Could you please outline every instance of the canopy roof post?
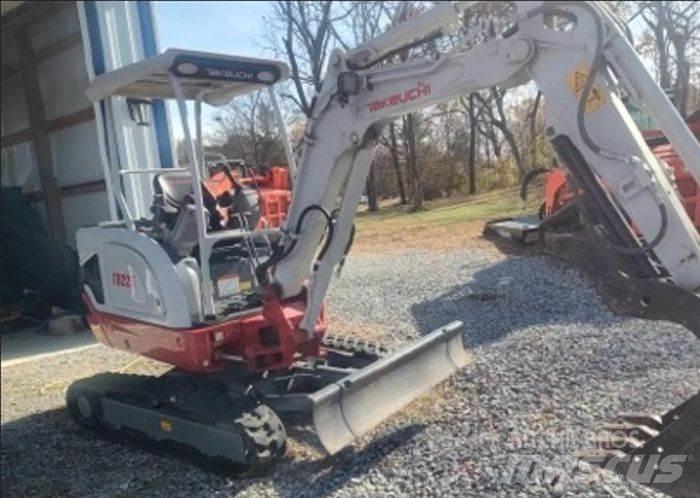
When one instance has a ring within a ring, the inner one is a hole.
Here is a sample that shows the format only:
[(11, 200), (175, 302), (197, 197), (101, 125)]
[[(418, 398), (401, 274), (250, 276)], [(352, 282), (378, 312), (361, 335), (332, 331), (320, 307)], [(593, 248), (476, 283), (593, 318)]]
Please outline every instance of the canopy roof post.
[(292, 188), (296, 174), (296, 163), (284, 120), (276, 96), (273, 86), (268, 86), (268, 92), (278, 126), (280, 136), (282, 141), (290, 172), (290, 177), (292, 180)]

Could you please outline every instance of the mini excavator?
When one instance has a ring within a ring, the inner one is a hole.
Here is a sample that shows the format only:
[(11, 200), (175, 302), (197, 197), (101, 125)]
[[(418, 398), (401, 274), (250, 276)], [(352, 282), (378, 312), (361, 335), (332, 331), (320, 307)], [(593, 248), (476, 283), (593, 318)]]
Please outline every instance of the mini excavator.
[[(173, 365), (173, 369), (159, 377), (107, 373), (74, 382), (67, 391), (68, 410), (78, 424), (124, 438), (186, 451), (255, 473), (265, 469), (285, 453), (285, 424), (312, 425), (322, 447), (332, 455), (468, 363), (458, 322), (450, 323), (393, 352), (369, 341), (329, 335), (324, 298), (333, 274), (340, 271), (353, 242), (354, 217), (382, 126), (401, 116), (449, 99), (495, 86), (507, 88), (534, 82), (548, 102), (546, 137), (583, 195), (581, 201), (598, 243), (610, 248), (621, 260), (619, 272), (627, 280), (618, 297), (686, 324), (700, 319), (700, 239), (662, 165), (652, 154), (622, 102), (621, 94), (644, 104), (696, 179), (700, 178), (700, 147), (662, 90), (652, 79), (626, 36), (625, 27), (601, 2), (516, 2), (498, 33), (464, 34), (450, 48), (414, 60), (392, 63), (393, 56), (460, 30), (460, 15), (479, 2), (444, 2), (353, 49), (333, 51), (307, 123), (298, 157), (285, 142), (291, 180), (291, 199), (281, 228), (260, 224), (260, 192), (241, 181), (226, 164), (220, 172), (227, 187), (214, 189), (204, 156), (201, 126), (202, 103), (219, 106), (251, 91), (267, 90), (282, 126), (273, 86), (288, 77), (287, 65), (274, 61), (171, 49), (162, 54), (100, 75), (91, 82), (87, 97), (110, 110), (124, 104), (124, 99), (176, 99), (184, 133), (188, 163), (182, 169), (124, 170), (106, 150), (103, 157), (121, 218), (77, 231), (78, 258), (84, 275), (83, 296), (93, 334), (104, 344)], [(134, 219), (120, 184), (123, 175), (151, 174), (155, 191), (150, 219)], [(190, 130), (189, 112), (194, 112), (195, 137)]]

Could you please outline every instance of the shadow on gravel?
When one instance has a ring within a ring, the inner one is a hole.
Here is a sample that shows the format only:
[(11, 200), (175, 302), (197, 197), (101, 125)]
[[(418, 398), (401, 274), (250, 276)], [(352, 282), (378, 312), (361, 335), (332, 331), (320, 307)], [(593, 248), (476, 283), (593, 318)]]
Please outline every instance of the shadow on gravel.
[[(1, 456), (2, 489), (0, 494), (4, 497), (35, 496), (65, 496), (73, 494), (71, 483), (77, 473), (90, 472), (85, 463), (90, 461), (81, 449), (73, 447), (73, 437), (65, 437), (68, 427), (68, 417), (64, 409), (56, 409), (34, 414), (3, 424), (1, 432), (2, 447)], [(80, 451), (82, 458), (78, 458), (76, 451)]]
[(409, 441), (425, 428), (425, 424), (414, 424), (396, 430), (369, 443), (358, 451), (348, 448), (331, 457), (307, 461), (283, 460), (264, 477), (243, 479), (229, 478), (219, 473), (205, 472), (190, 462), (154, 454), (128, 444), (119, 444), (78, 428), (69, 418), (64, 408), (32, 414), (2, 425), (0, 497), (99, 496), (137, 497), (209, 495), (219, 491), (228, 496), (243, 492), (251, 485), (259, 482), (274, 487), (281, 496), (297, 498), (301, 496), (328, 496), (354, 479), (361, 478), (379, 465), (383, 458)]
[(168, 457), (163, 457), (131, 445), (118, 443), (76, 426), (63, 407), (29, 415), (6, 423), (2, 425), (2, 490), (0, 494), (3, 498), (46, 497), (82, 497), (86, 496), (130, 498), (143, 497), (174, 497), (198, 494), (191, 487), (205, 480), (214, 489), (227, 489), (225, 476), (205, 473), (194, 465)]
[(576, 323), (580, 324), (605, 325), (620, 320), (608, 311), (592, 312), (592, 308), (596, 310), (605, 309), (603, 304), (593, 290), (588, 287), (573, 270), (555, 264), (545, 258), (533, 257), (511, 257), (478, 270), (464, 283), (453, 287), (437, 297), (412, 305), (411, 311), (420, 333), (426, 334), (454, 320), (461, 320), (465, 326), (464, 340), (467, 347), (474, 347), (497, 341), (511, 332), (535, 325)]

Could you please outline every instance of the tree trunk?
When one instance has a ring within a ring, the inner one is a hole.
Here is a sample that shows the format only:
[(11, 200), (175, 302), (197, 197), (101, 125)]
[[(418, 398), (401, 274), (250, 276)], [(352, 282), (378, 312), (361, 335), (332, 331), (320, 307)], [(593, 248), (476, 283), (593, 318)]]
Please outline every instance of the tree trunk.
[(687, 58), (686, 41), (683, 37), (673, 37), (672, 41), (676, 57), (676, 64), (677, 74), (674, 88), (675, 94), (675, 106), (683, 118), (686, 118), (690, 78), (690, 64)]
[(658, 58), (659, 83), (663, 90), (670, 90), (672, 86), (669, 60), (670, 57), (668, 39), (666, 34), (667, 28), (667, 15), (666, 11), (669, 7), (663, 2), (658, 2), (657, 4), (651, 3), (650, 6), (654, 10), (657, 21), (656, 25), (649, 24), (654, 33), (654, 37)]
[(417, 162), (416, 151), (415, 122), (413, 112), (406, 115), (404, 131), (408, 148), (406, 161), (411, 183), (411, 212), (422, 210), (423, 206), (423, 189)]
[(491, 144), (490, 140), (486, 139), (485, 141), (484, 139), (484, 148), (487, 168), (491, 168), (492, 167), (492, 163)]
[(537, 115), (541, 100), (542, 95), (541, 91), (538, 91), (535, 99), (530, 117), (529, 130), (530, 138), (530, 170), (536, 169), (538, 166), (536, 165), (537, 157), (537, 132), (536, 128), (537, 120)]
[(493, 128), (493, 126), (491, 126), (489, 135), (492, 142), (493, 147), (493, 151), (496, 158), (499, 159), (501, 158), (501, 144), (498, 140), (497, 134), (495, 132)]
[(476, 127), (476, 123), (474, 95), (470, 93), (469, 100), (469, 108), (470, 130), (469, 141), (470, 139), (469, 148), (469, 162), (468, 166), (469, 188), (469, 194), (476, 194), (476, 138), (477, 132)]
[(526, 169), (516, 141), (515, 136), (509, 129), (501, 129), (502, 132), (506, 141), (507, 142), (515, 160), (519, 172), (520, 180), (524, 177), (527, 171)]
[(400, 204), (405, 206), (408, 202), (405, 189), (398, 153), (396, 136), (395, 123), (392, 121), (389, 126), (390, 139), (391, 143), (390, 150), (393, 164), (395, 169), (397, 185), (400, 199)]
[(375, 212), (379, 210), (377, 195), (376, 196), (375, 174), (374, 161), (370, 166), (369, 171), (366, 182), (366, 189), (368, 201), (368, 212)]

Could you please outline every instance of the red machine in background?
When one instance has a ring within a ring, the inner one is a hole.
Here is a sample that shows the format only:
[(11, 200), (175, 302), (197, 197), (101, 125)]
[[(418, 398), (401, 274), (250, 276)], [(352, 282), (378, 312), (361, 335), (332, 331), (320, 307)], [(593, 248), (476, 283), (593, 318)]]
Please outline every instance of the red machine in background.
[[(686, 168), (683, 162), (676, 152), (674, 148), (660, 130), (647, 130), (643, 134), (653, 153), (660, 159), (670, 166), (673, 170), (676, 186), (684, 206), (695, 226), (700, 232), (700, 187)], [(697, 139), (700, 140), (700, 110), (697, 110), (688, 120), (688, 126)]]
[[(672, 168), (672, 172), (679, 195), (686, 210), (696, 228), (700, 231), (700, 187), (689, 172), (674, 148), (660, 130), (648, 130), (641, 132), (654, 155)], [(557, 166), (545, 173), (543, 184), (543, 202), (539, 212), (541, 220), (547, 218), (559, 211), (575, 198), (577, 194), (572, 188), (568, 180), (566, 169)], [(687, 120), (688, 126), (695, 136), (700, 140), (700, 109)]]
[[(486, 223), (483, 232), (485, 236), (517, 241), (526, 244), (544, 241), (544, 231), (575, 231), (579, 228), (580, 220), (573, 202), (577, 200), (579, 194), (573, 186), (566, 169), (560, 166), (555, 160), (552, 168), (542, 168), (531, 171), (524, 177), (520, 191), (521, 197), (525, 202), (530, 185), (535, 178), (542, 177), (542, 201), (537, 214), (519, 217), (499, 218)], [(668, 165), (669, 171), (684, 206), (695, 227), (700, 231), (700, 188), (673, 147), (661, 131), (653, 129), (641, 132), (654, 155)], [(700, 139), (700, 109), (687, 120), (688, 126), (696, 138)], [(574, 209), (563, 209), (569, 207)]]
[(208, 163), (210, 178), (204, 182), (207, 189), (214, 199), (219, 199), (240, 186), (256, 189), (259, 197), (261, 216), (256, 227), (260, 229), (281, 227), (286, 217), (291, 198), (289, 171), (286, 167), (274, 166), (265, 169), (263, 174), (254, 171), (241, 160), (222, 159)]
[(555, 167), (547, 172), (544, 177), (543, 188), (544, 200), (540, 208), (539, 214), (541, 219), (551, 216), (562, 208), (575, 198), (576, 194), (571, 188), (567, 178), (566, 169), (559, 167)]

